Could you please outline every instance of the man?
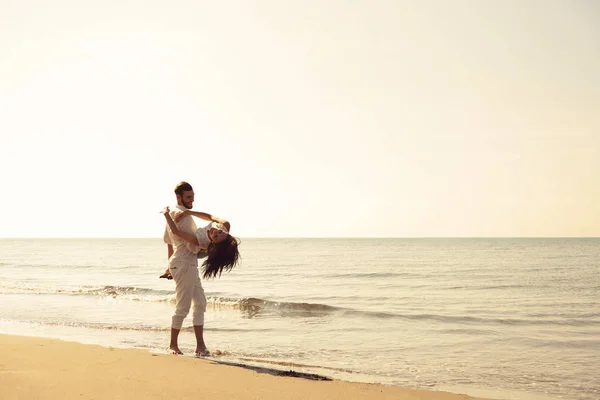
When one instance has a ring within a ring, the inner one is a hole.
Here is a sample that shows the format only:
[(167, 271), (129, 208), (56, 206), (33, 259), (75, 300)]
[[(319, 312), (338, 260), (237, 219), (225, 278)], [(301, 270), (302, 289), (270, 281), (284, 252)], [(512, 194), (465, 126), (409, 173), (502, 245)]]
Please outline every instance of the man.
[[(197, 356), (206, 356), (210, 354), (206, 347), (203, 337), (204, 314), (206, 310), (206, 299), (199, 276), (197, 254), (201, 249), (197, 246), (188, 242), (171, 233), (167, 226), (164, 236), (164, 242), (168, 245), (169, 271), (176, 284), (176, 308), (172, 318), (170, 344), (169, 348), (173, 354), (183, 354), (178, 346), (178, 337), (184, 320), (193, 304), (193, 325), (197, 344), (195, 352)], [(194, 200), (194, 192), (192, 186), (186, 182), (180, 182), (175, 189), (177, 204), (170, 213), (173, 220), (178, 213), (192, 208)], [(188, 233), (195, 234), (197, 228), (191, 216), (186, 216), (177, 223), (177, 228)]]

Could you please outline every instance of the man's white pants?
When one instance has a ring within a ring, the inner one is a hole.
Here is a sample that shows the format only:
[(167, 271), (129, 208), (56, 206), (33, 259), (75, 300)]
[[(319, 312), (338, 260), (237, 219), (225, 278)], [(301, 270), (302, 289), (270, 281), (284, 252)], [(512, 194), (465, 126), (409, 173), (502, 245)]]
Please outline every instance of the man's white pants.
[(172, 319), (172, 323), (171, 327), (175, 329), (181, 329), (183, 321), (188, 314), (193, 303), (193, 325), (204, 325), (204, 314), (206, 310), (206, 299), (199, 275), (197, 259), (192, 260), (173, 260), (169, 268), (176, 285), (176, 309)]

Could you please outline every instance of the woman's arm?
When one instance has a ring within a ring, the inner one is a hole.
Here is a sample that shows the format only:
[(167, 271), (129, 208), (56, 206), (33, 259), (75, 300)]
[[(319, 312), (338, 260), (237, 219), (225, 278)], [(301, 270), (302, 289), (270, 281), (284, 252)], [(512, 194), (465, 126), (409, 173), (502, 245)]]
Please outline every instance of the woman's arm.
[(165, 207), (165, 208), (162, 212), (166, 219), (168, 225), (172, 232), (172, 233), (188, 242), (189, 242), (198, 246), (200, 245), (196, 236), (192, 233), (185, 232), (180, 230), (177, 226), (175, 222), (171, 217), (169, 211), (169, 207)]
[(230, 231), (230, 222), (207, 213), (189, 210), (187, 210), (179, 214), (175, 218), (175, 220), (178, 221), (182, 218), (188, 215), (191, 215), (196, 217), (207, 221), (219, 223), (223, 225)]

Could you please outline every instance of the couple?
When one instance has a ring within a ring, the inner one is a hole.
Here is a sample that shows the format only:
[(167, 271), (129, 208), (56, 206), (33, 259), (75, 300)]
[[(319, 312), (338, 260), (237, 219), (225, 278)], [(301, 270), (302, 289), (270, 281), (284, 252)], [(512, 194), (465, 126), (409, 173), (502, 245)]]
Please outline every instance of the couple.
[[(239, 256), (238, 248), (239, 240), (229, 234), (230, 226), (229, 222), (205, 213), (191, 211), (194, 200), (194, 192), (192, 186), (186, 182), (180, 182), (175, 189), (177, 205), (173, 211), (166, 207), (162, 212), (166, 219), (167, 225), (164, 235), (164, 241), (167, 245), (169, 261), (167, 270), (160, 278), (174, 279), (176, 287), (176, 309), (172, 318), (170, 344), (169, 348), (172, 354), (183, 354), (178, 346), (178, 338), (184, 319), (188, 314), (193, 302), (193, 324), (197, 345), (195, 353), (198, 357), (210, 355), (203, 338), (204, 314), (206, 310), (206, 298), (201, 283), (198, 268), (198, 257), (207, 257), (202, 265), (204, 278), (214, 278), (221, 275), (223, 270), (229, 271), (237, 264)], [(192, 216), (211, 222), (207, 226), (197, 229)]]

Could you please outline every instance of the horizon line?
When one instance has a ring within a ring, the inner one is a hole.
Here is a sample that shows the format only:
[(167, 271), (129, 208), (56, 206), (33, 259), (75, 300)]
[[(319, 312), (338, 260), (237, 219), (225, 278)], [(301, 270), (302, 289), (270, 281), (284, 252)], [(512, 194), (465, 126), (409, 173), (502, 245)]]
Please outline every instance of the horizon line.
[[(367, 236), (254, 236), (244, 237), (242, 236), (238, 238), (249, 239), (600, 239), (600, 236), (375, 236), (371, 237)], [(80, 237), (8, 237), (0, 236), (0, 240), (5, 239), (17, 240), (28, 239), (34, 240), (41, 239), (54, 239), (69, 240), (80, 239), (84, 240), (89, 239), (153, 239), (162, 240), (162, 238), (154, 236), (142, 236), (136, 237), (132, 236), (122, 237), (104, 237), (100, 236)]]

